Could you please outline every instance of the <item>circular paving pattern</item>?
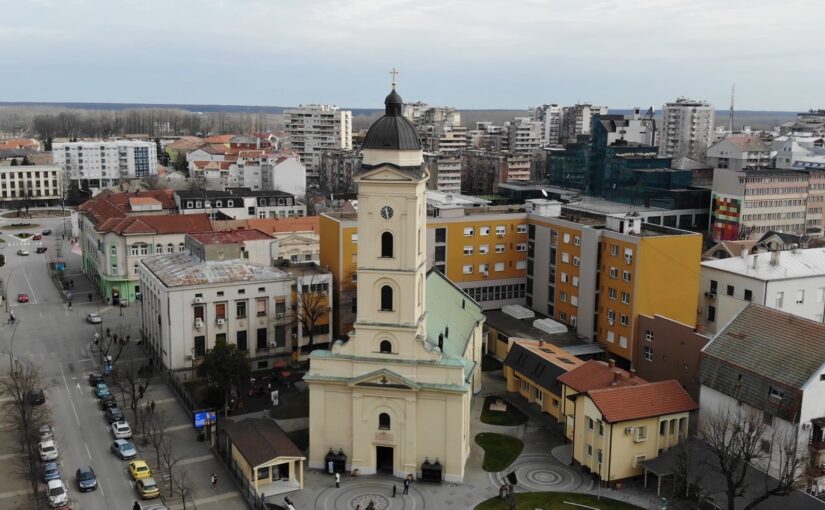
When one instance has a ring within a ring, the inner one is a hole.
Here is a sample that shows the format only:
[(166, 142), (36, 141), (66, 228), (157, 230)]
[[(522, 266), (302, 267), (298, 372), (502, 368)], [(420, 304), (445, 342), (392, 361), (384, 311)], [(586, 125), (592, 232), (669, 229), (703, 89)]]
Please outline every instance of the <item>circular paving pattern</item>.
[[(354, 481), (342, 482), (341, 488), (334, 488), (334, 481), (332, 486), (322, 491), (315, 499), (314, 506), (298, 506), (301, 498), (297, 495), (294, 499), (296, 503), (296, 508), (316, 508), (330, 510), (354, 510), (358, 504), (362, 510), (366, 509), (371, 499), (377, 510), (422, 510), (428, 508), (417, 484), (412, 485), (407, 496), (400, 494), (403, 489), (402, 480), (377, 476), (370, 476)], [(398, 494), (396, 498), (391, 497), (393, 484), (396, 486)]]
[(515, 471), (518, 478), (517, 490), (542, 491), (585, 491), (590, 489), (593, 481), (583, 473), (572, 467), (563, 465), (550, 455), (538, 454), (527, 454), (521, 456), (510, 466), (505, 471), (498, 473), (490, 473), (490, 480), (494, 487), (499, 487), (503, 478), (507, 473)]
[(360, 504), (362, 509), (366, 508), (370, 501), (372, 501), (376, 510), (386, 510), (389, 506), (389, 500), (385, 496), (376, 494), (363, 494), (357, 496), (351, 500), (350, 504), (353, 509)]

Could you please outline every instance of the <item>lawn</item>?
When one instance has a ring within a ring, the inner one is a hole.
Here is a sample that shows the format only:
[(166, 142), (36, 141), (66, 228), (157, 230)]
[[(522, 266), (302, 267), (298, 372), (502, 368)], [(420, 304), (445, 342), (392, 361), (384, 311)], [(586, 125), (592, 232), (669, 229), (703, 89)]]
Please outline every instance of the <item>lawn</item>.
[[(528, 416), (522, 412), (505, 399), (497, 396), (488, 396), (485, 399), (480, 419), (483, 423), (502, 426), (517, 426), (527, 422)], [(498, 400), (503, 400), (507, 407), (507, 411), (494, 411), (490, 410), (490, 405)]]
[(492, 472), (497, 472), (505, 470), (521, 453), (524, 447), (523, 443), (520, 439), (506, 435), (494, 433), (481, 433), (475, 436), (475, 442), (481, 446), (485, 453), (482, 466), (485, 471)]
[(309, 416), (309, 391), (301, 391), (299, 392), (291, 392), (280, 395), (279, 405), (271, 410), (270, 416), (275, 419), (305, 418)]
[(502, 369), (502, 362), (490, 355), (485, 355), (482, 359), (482, 371), (484, 372), (500, 370)]
[[(516, 493), (518, 510), (534, 510), (538, 509), (545, 510), (575, 510), (583, 508), (577, 506), (565, 504), (567, 502), (584, 505), (601, 510), (643, 510), (639, 507), (603, 497), (599, 500), (594, 496), (576, 493), (554, 492), (537, 492), (533, 493)], [(485, 501), (476, 506), (474, 510), (502, 510), (506, 508), (504, 501), (496, 497)]]
[(24, 233), (14, 234), (14, 236), (20, 239), (26, 239), (32, 237), (32, 234), (25, 232)]
[(39, 224), (27, 223), (16, 223), (14, 224), (9, 224), (4, 226), (3, 229), (13, 230), (34, 229), (39, 227)]

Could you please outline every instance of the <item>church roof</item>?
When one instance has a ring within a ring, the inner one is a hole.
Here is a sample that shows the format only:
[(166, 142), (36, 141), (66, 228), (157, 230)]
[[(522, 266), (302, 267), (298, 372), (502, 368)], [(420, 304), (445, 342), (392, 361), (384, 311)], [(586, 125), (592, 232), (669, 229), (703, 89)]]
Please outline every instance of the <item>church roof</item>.
[(427, 333), (428, 341), (435, 345), (439, 344), (439, 335), (443, 335), (443, 351), (444, 357), (459, 360), (464, 366), (466, 379), (469, 380), (475, 368), (475, 364), (472, 360), (465, 358), (467, 346), (472, 337), (476, 324), (484, 321), (484, 315), (480, 305), (438, 271), (431, 270), (427, 276), (426, 287)]
[(361, 149), (396, 150), (421, 150), (421, 144), (415, 127), (402, 114), (403, 101), (394, 88), (385, 100), (385, 115), (372, 124), (367, 133)]

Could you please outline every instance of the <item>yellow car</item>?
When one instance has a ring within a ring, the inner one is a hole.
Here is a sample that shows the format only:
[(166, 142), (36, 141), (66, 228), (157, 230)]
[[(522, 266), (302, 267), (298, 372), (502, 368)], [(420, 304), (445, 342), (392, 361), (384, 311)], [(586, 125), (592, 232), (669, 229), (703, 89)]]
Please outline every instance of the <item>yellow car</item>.
[(142, 499), (150, 499), (155, 498), (160, 496), (160, 491), (158, 485), (152, 477), (147, 477), (141, 479), (136, 482), (136, 489), (138, 493)]
[(137, 480), (150, 477), (152, 473), (149, 467), (145, 461), (140, 460), (136, 460), (129, 463), (128, 468), (130, 474), (133, 479)]

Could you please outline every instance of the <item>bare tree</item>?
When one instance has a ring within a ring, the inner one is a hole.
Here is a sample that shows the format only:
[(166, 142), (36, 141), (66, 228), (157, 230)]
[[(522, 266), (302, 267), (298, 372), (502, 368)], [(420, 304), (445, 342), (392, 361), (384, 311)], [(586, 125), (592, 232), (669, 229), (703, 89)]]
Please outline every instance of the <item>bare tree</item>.
[(38, 468), (40, 460), (38, 447), (39, 427), (51, 424), (51, 417), (48, 407), (44, 405), (32, 405), (29, 400), (32, 392), (44, 388), (39, 368), (31, 363), (16, 360), (12, 370), (7, 371), (0, 380), (0, 390), (11, 399), (3, 404), (3, 413), (2, 420), (8, 428), (17, 432), (21, 448), (20, 466), (22, 474), (30, 481), (31, 495), (37, 509), (41, 508), (40, 494), (38, 489), (39, 475)]
[(136, 369), (134, 363), (130, 362), (114, 371), (114, 385), (120, 389), (124, 404), (128, 406), (133, 412), (134, 424), (145, 424), (145, 421), (141, 419), (144, 413), (141, 410), (140, 402), (149, 387), (151, 380), (147, 377), (143, 377), (143, 373), (141, 369)]
[(143, 444), (151, 444), (156, 453), (156, 466), (161, 466), (161, 451), (163, 443), (166, 437), (166, 430), (172, 420), (161, 410), (156, 410), (148, 413), (145, 422), (143, 437)]
[(187, 510), (187, 498), (191, 499), (194, 508), (197, 509), (194, 498), (194, 495), (191, 482), (188, 477), (187, 473), (184, 471), (177, 471), (170, 479), (173, 495), (180, 497), (183, 509), (183, 510)]
[(112, 358), (111, 362), (113, 367), (118, 362), (129, 339), (128, 332), (131, 328), (122, 326), (118, 326), (113, 333), (108, 327), (104, 335), (98, 332), (98, 342), (102, 358), (104, 360), (111, 356)]
[[(329, 300), (327, 296), (329, 289), (327, 284), (322, 282), (313, 275), (310, 279), (308, 283), (301, 284), (300, 279), (295, 291), (296, 301), (293, 305), (292, 322), (307, 332), (308, 338), (308, 344), (311, 350), (314, 345), (314, 334), (316, 326), (321, 319), (328, 316), (329, 310)], [(297, 345), (292, 347), (296, 349)]]
[(172, 496), (174, 494), (173, 471), (175, 467), (181, 459), (181, 457), (175, 453), (172, 439), (169, 437), (164, 435), (158, 447), (157, 453), (160, 461), (163, 464), (159, 464), (169, 481), (169, 495)]
[[(795, 488), (804, 472), (805, 457), (799, 447), (799, 441), (795, 434), (787, 434), (768, 426), (761, 411), (737, 407), (708, 412), (699, 424), (700, 431), (711, 452), (704, 465), (711, 472), (715, 472), (724, 478), (726, 486), (727, 509), (734, 510), (736, 499), (746, 495), (752, 497), (741, 510), (750, 510), (772, 496), (785, 496)], [(751, 468), (753, 464), (769, 467), (764, 471)], [(757, 480), (749, 470), (757, 473), (762, 485), (757, 487)]]

